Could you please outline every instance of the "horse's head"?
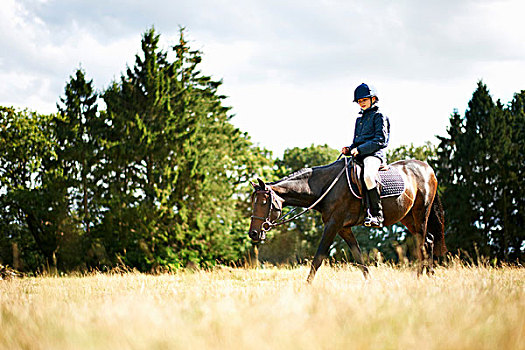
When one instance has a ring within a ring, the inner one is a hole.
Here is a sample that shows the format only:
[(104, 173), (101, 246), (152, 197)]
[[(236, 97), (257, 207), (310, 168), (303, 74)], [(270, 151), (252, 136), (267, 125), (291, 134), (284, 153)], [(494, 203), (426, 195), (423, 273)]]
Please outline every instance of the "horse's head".
[(279, 217), (281, 215), (282, 207), (284, 200), (277, 195), (271, 188), (265, 184), (262, 180), (258, 179), (258, 184), (251, 183), (255, 190), (252, 196), (252, 213), (250, 226), (248, 234), (251, 239), (255, 242), (263, 241), (266, 237), (266, 232), (272, 228), (273, 224)]

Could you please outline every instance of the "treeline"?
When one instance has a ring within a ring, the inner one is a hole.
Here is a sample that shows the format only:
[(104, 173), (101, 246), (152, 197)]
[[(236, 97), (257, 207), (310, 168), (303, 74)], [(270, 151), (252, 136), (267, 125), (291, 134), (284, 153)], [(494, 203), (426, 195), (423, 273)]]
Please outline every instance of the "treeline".
[[(0, 106), (0, 262), (24, 271), (109, 269), (119, 266), (136, 268), (142, 271), (169, 270), (189, 265), (208, 266), (220, 263), (241, 263), (249, 258), (251, 243), (246, 234), (251, 209), (249, 181), (259, 176), (271, 182), (300, 168), (327, 164), (335, 160), (340, 152), (327, 146), (287, 149), (281, 159), (273, 159), (270, 152), (253, 145), (248, 135), (231, 124), (229, 110), (218, 90), (221, 83), (200, 72), (201, 53), (190, 48), (181, 29), (178, 42), (166, 51), (159, 48), (159, 35), (151, 28), (142, 36), (141, 49), (132, 66), (103, 91), (96, 91), (86, 72), (79, 68), (67, 83), (57, 105), (58, 113), (49, 116)], [(451, 252), (472, 260), (482, 256), (507, 261), (523, 261), (525, 246), (523, 181), (525, 162), (525, 92), (518, 93), (507, 106), (492, 100), (485, 85), (480, 82), (464, 116), (453, 113), (447, 135), (440, 137), (440, 145), (404, 146), (388, 151), (388, 161), (411, 158), (428, 161), (435, 168), (446, 213), (446, 241)], [(273, 231), (268, 242), (260, 247), (260, 258), (275, 263), (303, 262), (313, 256), (322, 232), (322, 221), (317, 213), (309, 213), (291, 223)], [(411, 251), (411, 237), (401, 225), (380, 229), (355, 228), (355, 233), (365, 253), (373, 260), (379, 251), (385, 259), (403, 259)], [(345, 259), (347, 255), (344, 243), (336, 240), (331, 252), (334, 259)]]
[(242, 259), (250, 245), (246, 236), (249, 212), (249, 180), (256, 175), (267, 176), (271, 168), (270, 153), (253, 145), (248, 135), (231, 125), (228, 107), (223, 106), (223, 97), (218, 91), (221, 83), (199, 72), (200, 53), (190, 48), (181, 30), (179, 41), (167, 51), (159, 49), (159, 36), (152, 28), (143, 35), (140, 52), (136, 57), (134, 66), (130, 67), (104, 91), (97, 92), (83, 70), (79, 68), (65, 86), (64, 95), (58, 99), (58, 114), (46, 115), (4, 107), (0, 108), (0, 262), (27, 271), (47, 269), (105, 269), (123, 265), (145, 271), (160, 269), (173, 269), (190, 264), (203, 266)]

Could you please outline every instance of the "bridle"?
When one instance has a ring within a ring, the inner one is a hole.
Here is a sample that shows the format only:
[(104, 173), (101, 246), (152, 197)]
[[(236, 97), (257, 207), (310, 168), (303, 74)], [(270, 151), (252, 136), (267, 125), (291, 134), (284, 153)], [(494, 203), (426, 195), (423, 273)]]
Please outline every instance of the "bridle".
[(253, 219), (258, 219), (263, 221), (261, 228), (262, 232), (267, 232), (272, 229), (275, 224), (271, 219), (272, 210), (279, 211), (280, 213), (278, 219), (281, 215), (282, 209), (275, 205), (275, 201), (274, 194), (273, 190), (269, 189), (264, 189), (262, 190), (256, 190), (254, 194), (255, 198), (259, 194), (265, 194), (268, 199), (268, 207), (266, 211), (266, 217), (264, 217), (253, 215), (250, 217)]
[[(291, 221), (304, 214), (310, 210), (318, 204), (329, 192), (335, 185), (343, 173), (348, 167), (348, 159), (344, 157), (345, 161), (345, 165), (341, 171), (338, 174), (331, 184), (319, 198), (311, 205), (307, 208), (301, 212), (288, 219), (284, 220), (286, 216), (287, 216), (296, 210), (296, 209), (289, 211), (284, 217), (280, 217), (282, 213), (282, 209), (274, 205), (275, 200), (274, 195), (276, 195), (272, 189), (263, 189), (255, 191), (255, 195), (263, 193), (268, 196), (268, 207), (266, 217), (262, 217), (253, 215), (250, 217), (253, 219), (258, 219), (263, 221), (263, 224), (261, 226), (261, 231), (266, 232), (270, 231), (274, 227), (282, 225)], [(271, 217), (272, 209), (276, 210), (280, 212), (276, 222), (272, 222)], [(339, 160), (343, 154), (341, 154), (337, 160)]]

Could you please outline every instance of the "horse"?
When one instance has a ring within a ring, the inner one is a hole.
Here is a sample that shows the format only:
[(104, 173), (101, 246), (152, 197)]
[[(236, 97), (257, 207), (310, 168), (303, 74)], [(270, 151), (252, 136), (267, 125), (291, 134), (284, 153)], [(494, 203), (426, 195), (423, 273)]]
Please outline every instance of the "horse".
[[(254, 243), (262, 242), (266, 237), (266, 232), (284, 221), (278, 222), (281, 217), (283, 207), (290, 206), (313, 209), (321, 213), (324, 229), (322, 237), (312, 262), (307, 282), (311, 284), (317, 271), (328, 254), (329, 249), (337, 234), (348, 244), (351, 253), (366, 279), (370, 273), (364, 263), (359, 245), (352, 231), (352, 227), (363, 224), (366, 209), (361, 199), (349, 189), (350, 180), (347, 169), (347, 182), (341, 175), (348, 167), (348, 160), (344, 158), (327, 165), (302, 169), (277, 181), (268, 183), (258, 178), (258, 184), (252, 183), (254, 190), (252, 194), (252, 214), (248, 234)], [(427, 163), (417, 160), (400, 160), (387, 166), (397, 169), (405, 184), (404, 191), (399, 195), (381, 199), (384, 213), (384, 227), (400, 222), (416, 237), (416, 254), (418, 262), (417, 276), (421, 275), (426, 267), (427, 274), (433, 274), (433, 256), (443, 256), (447, 251), (444, 236), (444, 214), (440, 199), (437, 193), (437, 181), (434, 171)]]

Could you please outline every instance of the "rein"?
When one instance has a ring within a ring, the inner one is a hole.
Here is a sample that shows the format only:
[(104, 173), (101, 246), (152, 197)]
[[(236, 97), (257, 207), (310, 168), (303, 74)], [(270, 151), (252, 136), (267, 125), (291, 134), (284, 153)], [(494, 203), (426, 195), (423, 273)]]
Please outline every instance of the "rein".
[[(349, 162), (345, 156), (345, 166), (338, 174), (334, 180), (324, 193), (310, 206), (301, 212), (288, 219), (282, 220), (293, 211), (293, 210), (288, 213), (279, 221), (274, 223), (270, 222), (268, 218), (259, 218), (265, 220), (262, 229), (265, 231), (269, 231), (274, 227), (279, 226), (294, 220), (307, 212), (316, 206), (330, 191), (333, 188), (347, 168)], [(343, 154), (341, 153), (336, 161), (340, 159)], [(268, 229), (263, 228), (265, 223), (268, 227)]]

